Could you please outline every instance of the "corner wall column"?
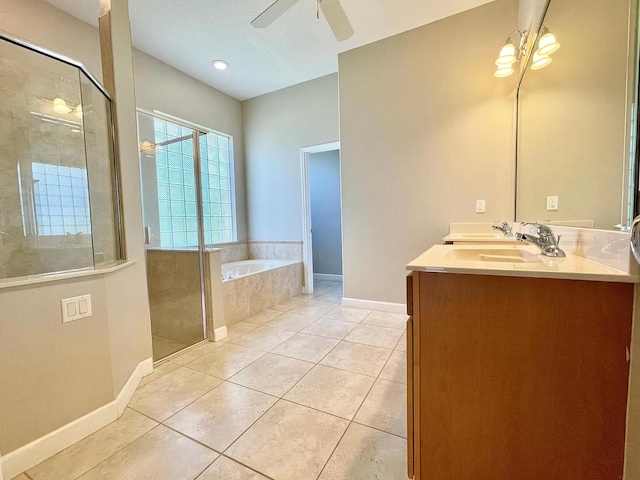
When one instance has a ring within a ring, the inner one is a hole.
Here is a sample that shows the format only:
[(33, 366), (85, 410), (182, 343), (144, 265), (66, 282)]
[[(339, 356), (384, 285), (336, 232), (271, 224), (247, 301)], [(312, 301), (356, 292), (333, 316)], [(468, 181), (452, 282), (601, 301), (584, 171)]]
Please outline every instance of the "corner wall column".
[(146, 255), (144, 244), (141, 187), (134, 78), (128, 0), (100, 0), (101, 13), (99, 20), (99, 28), (104, 84), (114, 100), (114, 114), (116, 134), (116, 155), (118, 159), (125, 239), (125, 255), (128, 260), (137, 260), (130, 273), (131, 277), (126, 283), (127, 291), (123, 293), (121, 285), (111, 284), (114, 296), (118, 299), (117, 317), (110, 321), (110, 339), (113, 362), (114, 393), (117, 395), (139, 362), (152, 356), (150, 315), (147, 284)]

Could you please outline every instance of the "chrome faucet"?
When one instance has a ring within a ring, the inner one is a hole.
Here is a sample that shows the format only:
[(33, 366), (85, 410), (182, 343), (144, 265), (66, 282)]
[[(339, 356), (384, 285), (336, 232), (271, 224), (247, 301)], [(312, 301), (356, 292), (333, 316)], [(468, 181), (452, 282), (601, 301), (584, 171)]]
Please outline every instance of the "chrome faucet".
[(493, 224), (492, 229), (500, 231), (504, 234), (505, 237), (513, 235), (511, 227), (509, 223), (505, 221), (496, 221), (493, 223), (497, 223), (500, 225), (494, 225)]
[(531, 243), (541, 249), (542, 255), (550, 257), (566, 257), (565, 252), (558, 247), (561, 237), (561, 235), (556, 236), (550, 227), (540, 221), (535, 223), (527, 222), (521, 222), (522, 226), (531, 225), (535, 225), (537, 236), (525, 233), (515, 233), (515, 240)]

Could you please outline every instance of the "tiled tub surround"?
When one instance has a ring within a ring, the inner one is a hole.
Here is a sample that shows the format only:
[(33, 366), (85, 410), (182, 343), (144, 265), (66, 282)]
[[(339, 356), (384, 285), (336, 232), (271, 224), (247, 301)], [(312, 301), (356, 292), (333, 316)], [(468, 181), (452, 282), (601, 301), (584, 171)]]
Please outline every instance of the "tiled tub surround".
[(215, 248), (221, 249), (221, 259), (222, 263), (227, 263), (252, 259), (274, 259), (281, 260), (302, 261), (302, 242), (288, 241), (290, 242), (271, 242), (251, 241), (249, 242), (244, 242), (221, 244), (214, 245)]
[(221, 261), (223, 264), (233, 262), (247, 260), (249, 259), (249, 254), (248, 245), (245, 241), (245, 243), (236, 243), (218, 244), (214, 245), (215, 248), (220, 249), (221, 253)]
[(298, 261), (298, 262), (302, 261), (302, 242), (290, 241), (292, 242), (271, 242), (251, 241), (248, 243), (249, 255), (249, 259), (272, 259)]
[[(269, 270), (232, 280), (226, 280), (222, 283), (225, 324), (228, 326), (268, 309), (302, 293), (302, 277), (303, 273), (302, 262), (286, 262), (283, 266)], [(223, 264), (222, 272), (227, 270)]]

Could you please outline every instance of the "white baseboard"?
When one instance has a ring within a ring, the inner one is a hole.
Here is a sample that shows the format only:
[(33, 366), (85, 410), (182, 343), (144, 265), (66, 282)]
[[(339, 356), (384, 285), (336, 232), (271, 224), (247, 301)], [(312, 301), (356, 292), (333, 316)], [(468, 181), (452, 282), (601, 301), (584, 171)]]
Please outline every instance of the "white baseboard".
[(153, 372), (153, 360), (149, 358), (139, 363), (116, 398), (107, 404), (7, 454), (0, 457), (0, 480), (4, 477), (11, 479), (77, 442), (116, 420), (121, 416), (143, 377)]
[(342, 305), (345, 307), (361, 308), (362, 309), (375, 310), (393, 313), (399, 313), (406, 314), (407, 308), (405, 304), (385, 302), (348, 298), (343, 298)]
[(228, 336), (227, 328), (228, 327), (225, 326), (214, 329), (213, 334), (213, 341), (216, 342), (222, 340)]
[(313, 275), (314, 281), (324, 280), (343, 281), (343, 275), (325, 274), (314, 273)]

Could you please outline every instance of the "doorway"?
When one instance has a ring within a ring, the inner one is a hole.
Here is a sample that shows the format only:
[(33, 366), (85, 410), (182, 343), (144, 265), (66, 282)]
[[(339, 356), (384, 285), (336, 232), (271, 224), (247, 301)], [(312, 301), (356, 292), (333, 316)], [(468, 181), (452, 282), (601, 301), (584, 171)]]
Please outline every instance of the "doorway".
[(340, 160), (339, 143), (336, 142), (302, 149), (303, 195), (304, 202), (303, 211), (304, 223), (303, 251), (305, 270), (305, 292), (309, 294), (313, 292), (332, 295), (341, 301), (343, 278), (342, 231)]

